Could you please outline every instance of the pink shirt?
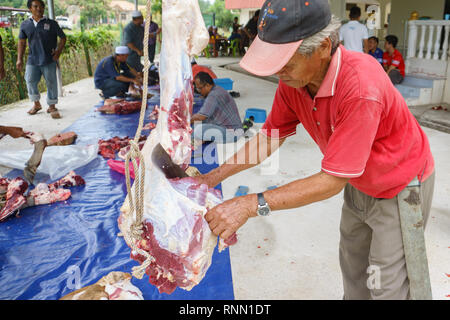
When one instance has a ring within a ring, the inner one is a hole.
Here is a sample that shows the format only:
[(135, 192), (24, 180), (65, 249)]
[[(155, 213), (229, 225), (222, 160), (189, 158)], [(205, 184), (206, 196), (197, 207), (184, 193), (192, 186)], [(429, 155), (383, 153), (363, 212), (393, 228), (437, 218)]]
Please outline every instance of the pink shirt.
[(350, 178), (349, 182), (360, 191), (377, 198), (393, 198), (417, 176), (422, 182), (434, 172), (434, 161), (426, 135), (408, 108), (404, 99), (392, 83), (380, 64), (370, 56), (362, 53), (348, 51), (341, 45), (334, 55), (325, 78), (316, 96), (313, 100), (305, 88), (297, 89), (288, 86), (280, 81), (275, 97), (272, 109), (262, 129), (269, 130), (265, 133), (272, 137), (271, 129), (279, 129), (279, 139), (295, 134), (297, 125), (301, 123), (319, 147), (323, 154), (322, 171), (334, 176)]

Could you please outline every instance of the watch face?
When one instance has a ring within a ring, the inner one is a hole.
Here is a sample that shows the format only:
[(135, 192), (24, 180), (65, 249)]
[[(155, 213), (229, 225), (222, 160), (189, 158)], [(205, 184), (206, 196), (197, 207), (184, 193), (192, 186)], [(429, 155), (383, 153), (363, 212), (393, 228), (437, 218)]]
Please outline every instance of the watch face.
[(270, 209), (269, 208), (265, 206), (266, 207), (260, 207), (258, 210), (258, 214), (262, 216), (266, 216), (270, 213)]

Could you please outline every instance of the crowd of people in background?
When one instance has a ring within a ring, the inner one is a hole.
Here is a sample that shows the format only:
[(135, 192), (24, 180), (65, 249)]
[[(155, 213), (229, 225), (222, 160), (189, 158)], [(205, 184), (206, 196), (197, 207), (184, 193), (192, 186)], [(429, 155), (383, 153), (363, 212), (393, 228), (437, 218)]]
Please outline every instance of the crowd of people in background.
[[(56, 21), (49, 19), (43, 15), (45, 7), (43, 0), (29, 0), (27, 4), (33, 16), (23, 22), (20, 28), (17, 65), (20, 71), (23, 67), (23, 58), (27, 42), (30, 48), (29, 55), (25, 70), (25, 77), (29, 96), (34, 105), (28, 112), (31, 116), (43, 108), (40, 103), (40, 95), (37, 85), (42, 76), (46, 79), (47, 91), (47, 102), (49, 106), (47, 112), (54, 118), (61, 118), (56, 106), (58, 99), (58, 94), (56, 74), (57, 61), (65, 45), (65, 35)], [(124, 28), (121, 46), (116, 48), (113, 55), (106, 57), (98, 65), (94, 76), (95, 88), (102, 90), (103, 97), (120, 96), (127, 92), (130, 86), (140, 86), (142, 82), (142, 74), (143, 66), (141, 62), (144, 48), (143, 43), (145, 22), (140, 10), (132, 13), (132, 21)], [(356, 6), (350, 9), (350, 21), (342, 26), (340, 30), (340, 40), (346, 49), (368, 54), (374, 57), (384, 69), (394, 84), (400, 84), (405, 78), (405, 63), (401, 53), (397, 50), (398, 38), (394, 35), (385, 36), (384, 51), (379, 48), (379, 39), (375, 36), (369, 37), (369, 30), (360, 22), (361, 14), (361, 9)], [(211, 25), (208, 29), (210, 38), (216, 52), (224, 52), (228, 55), (232, 54), (231, 42), (236, 39), (240, 55), (244, 55), (257, 35), (257, 26), (260, 10), (257, 10), (245, 26), (239, 23), (238, 17), (234, 18), (231, 35), (227, 38), (219, 34), (217, 27)], [(154, 62), (157, 37), (161, 32), (161, 28), (150, 18), (148, 49), (149, 62)], [(3, 67), (3, 52), (0, 39), (0, 80), (5, 77), (5, 71)], [(36, 32), (46, 37), (33, 37)]]
[(405, 74), (405, 63), (402, 55), (396, 48), (399, 39), (394, 35), (389, 35), (385, 37), (384, 52), (378, 47), (379, 43), (379, 39), (375, 36), (369, 37), (369, 33), (366, 26), (359, 22), (361, 15), (361, 9), (356, 6), (351, 8), (349, 16), (350, 21), (342, 26), (340, 30), (340, 41), (343, 42), (344, 46), (347, 50), (355, 51), (368, 54), (374, 57), (381, 65), (387, 73), (393, 84), (399, 84), (404, 80)]

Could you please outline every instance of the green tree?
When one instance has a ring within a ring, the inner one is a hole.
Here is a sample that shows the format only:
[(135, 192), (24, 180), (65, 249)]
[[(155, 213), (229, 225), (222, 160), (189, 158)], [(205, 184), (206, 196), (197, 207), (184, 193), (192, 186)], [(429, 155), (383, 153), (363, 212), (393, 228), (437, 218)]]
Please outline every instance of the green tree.
[(67, 3), (69, 5), (78, 5), (81, 9), (80, 16), (80, 21), (84, 21), (90, 24), (98, 24), (109, 15), (108, 14), (110, 0), (68, 0)]
[(215, 15), (216, 26), (223, 29), (228, 30), (233, 24), (233, 20), (234, 16), (231, 12), (230, 10), (225, 9), (225, 1), (223, 0), (215, 0), (214, 3), (209, 6), (206, 13), (214, 13)]

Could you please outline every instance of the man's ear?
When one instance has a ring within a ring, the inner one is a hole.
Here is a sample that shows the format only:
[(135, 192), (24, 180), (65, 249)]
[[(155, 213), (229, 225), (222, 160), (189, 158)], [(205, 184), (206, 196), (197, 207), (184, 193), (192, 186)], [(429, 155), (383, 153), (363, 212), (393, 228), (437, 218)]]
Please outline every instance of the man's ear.
[(321, 58), (327, 58), (331, 56), (332, 44), (331, 40), (328, 36), (321, 44), (320, 50), (320, 54)]

